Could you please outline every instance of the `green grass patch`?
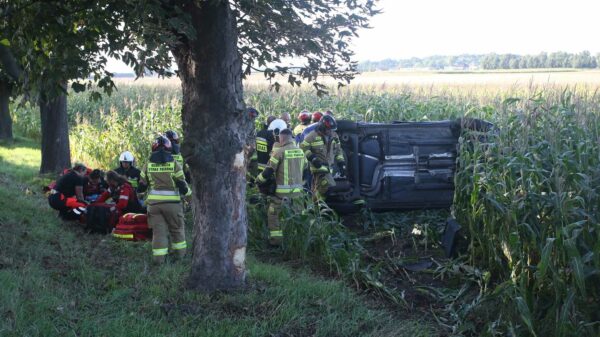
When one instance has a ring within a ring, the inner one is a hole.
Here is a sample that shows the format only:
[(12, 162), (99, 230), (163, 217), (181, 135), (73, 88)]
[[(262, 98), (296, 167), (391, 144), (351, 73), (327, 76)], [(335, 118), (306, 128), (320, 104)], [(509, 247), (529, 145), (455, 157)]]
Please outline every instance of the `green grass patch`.
[(229, 293), (205, 294), (187, 290), (183, 286), (190, 267), (190, 259), (157, 267), (150, 266), (150, 243), (118, 242), (107, 236), (87, 234), (77, 225), (63, 223), (48, 206), (40, 187), (43, 181), (36, 177), (40, 155), (35, 144), (18, 138), (14, 144), (0, 147), (0, 243), (0, 317), (0, 336), (297, 336), (425, 336), (435, 334), (435, 330), (422, 321), (400, 319), (389, 310), (368, 302), (340, 281), (323, 279), (282, 266), (265, 264), (252, 257), (248, 258), (249, 280), (247, 289)]

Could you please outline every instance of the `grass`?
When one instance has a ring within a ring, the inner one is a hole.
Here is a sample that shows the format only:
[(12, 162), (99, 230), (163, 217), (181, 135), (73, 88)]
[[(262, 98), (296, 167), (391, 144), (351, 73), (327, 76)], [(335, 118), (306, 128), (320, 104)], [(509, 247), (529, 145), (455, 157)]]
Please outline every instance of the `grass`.
[(413, 319), (401, 319), (380, 304), (370, 303), (339, 281), (322, 279), (284, 266), (266, 264), (251, 257), (247, 260), (250, 276), (247, 288), (233, 293), (204, 294), (187, 290), (182, 286), (189, 271), (189, 259), (157, 268), (150, 266), (150, 243), (117, 242), (108, 236), (90, 235), (77, 226), (62, 223), (49, 208), (40, 190), (47, 180), (36, 177), (40, 155), (35, 143), (18, 138), (14, 144), (0, 147), (0, 241), (2, 245), (0, 251), (0, 336), (11, 336), (426, 336), (436, 334), (435, 329), (425, 321)]

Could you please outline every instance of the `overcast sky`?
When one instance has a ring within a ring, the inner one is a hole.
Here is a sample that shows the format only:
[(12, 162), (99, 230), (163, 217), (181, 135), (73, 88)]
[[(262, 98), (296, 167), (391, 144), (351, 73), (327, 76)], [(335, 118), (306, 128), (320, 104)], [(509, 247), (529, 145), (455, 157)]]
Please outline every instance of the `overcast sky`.
[(588, 50), (594, 53), (600, 51), (600, 0), (380, 0), (380, 6), (385, 12), (372, 19), (372, 29), (364, 31), (355, 43), (356, 60), (377, 60), (387, 58), (408, 58), (414, 56), (421, 57), (439, 54), (444, 55), (453, 55), (465, 53), (486, 53), (490, 52), (524, 54), (534, 54), (544, 51), (559, 51), (577, 52)]
[[(544, 51), (549, 52), (558, 51), (577, 52), (588, 50), (595, 54), (600, 51), (600, 0), (380, 0), (379, 6), (385, 12), (372, 19), (372, 29), (363, 31), (355, 43), (356, 60), (379, 60), (387, 58), (395, 59), (436, 55), (455, 55), (465, 53), (479, 54), (493, 52), (500, 53), (535, 54)], [(130, 72), (129, 68), (117, 61), (110, 61), (109, 70), (120, 72)]]

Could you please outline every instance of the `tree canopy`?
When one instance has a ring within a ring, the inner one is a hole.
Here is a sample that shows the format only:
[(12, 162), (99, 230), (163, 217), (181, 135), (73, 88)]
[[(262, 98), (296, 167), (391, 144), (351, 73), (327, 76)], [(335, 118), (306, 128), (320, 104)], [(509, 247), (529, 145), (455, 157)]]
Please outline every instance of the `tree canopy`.
[[(13, 59), (18, 66), (19, 80), (25, 90), (42, 98), (62, 95), (64, 82), (72, 79), (71, 86), (76, 91), (90, 89), (93, 97), (99, 97), (101, 90), (110, 93), (114, 86), (111, 73), (106, 70), (108, 57), (120, 59), (133, 68), (138, 77), (150, 72), (163, 76), (177, 75), (181, 78), (183, 95), (182, 120), (185, 141), (182, 152), (191, 169), (195, 231), (193, 264), (189, 282), (192, 287), (209, 290), (238, 287), (245, 282), (246, 227), (244, 147), (254, 123), (244, 110), (242, 77), (256, 71), (263, 72), (277, 90), (280, 85), (275, 75), (283, 74), (291, 85), (300, 85), (302, 80), (312, 82), (318, 93), (323, 94), (327, 88), (319, 82), (319, 75), (332, 76), (341, 85), (350, 82), (356, 71), (356, 63), (352, 60), (351, 39), (357, 35), (360, 28), (366, 28), (370, 17), (378, 13), (375, 0), (228, 0), (67, 0), (61, 1), (12, 0), (0, 2), (0, 15), (3, 19), (0, 41), (5, 48), (0, 51), (0, 59), (7, 68)], [(41, 108), (43, 117), (58, 120), (61, 114), (53, 115)], [(65, 110), (66, 104), (63, 96), (55, 105)], [(172, 70), (173, 59), (179, 68)], [(42, 141), (42, 159), (46, 150)]]

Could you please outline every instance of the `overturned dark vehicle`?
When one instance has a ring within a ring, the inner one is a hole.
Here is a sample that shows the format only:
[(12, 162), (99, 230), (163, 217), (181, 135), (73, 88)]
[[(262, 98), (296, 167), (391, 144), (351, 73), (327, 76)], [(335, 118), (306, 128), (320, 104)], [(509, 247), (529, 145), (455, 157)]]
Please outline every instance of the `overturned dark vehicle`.
[(433, 208), (445, 208), (451, 206), (454, 193), (454, 176), (456, 169), (459, 139), (465, 128), (485, 134), (494, 128), (492, 124), (478, 119), (461, 119), (449, 121), (418, 122), (367, 123), (338, 120), (338, 134), (347, 160), (348, 168), (346, 177), (336, 177), (336, 186), (330, 192), (326, 202), (334, 209), (344, 213), (353, 212), (365, 207), (375, 210), (403, 210)]

